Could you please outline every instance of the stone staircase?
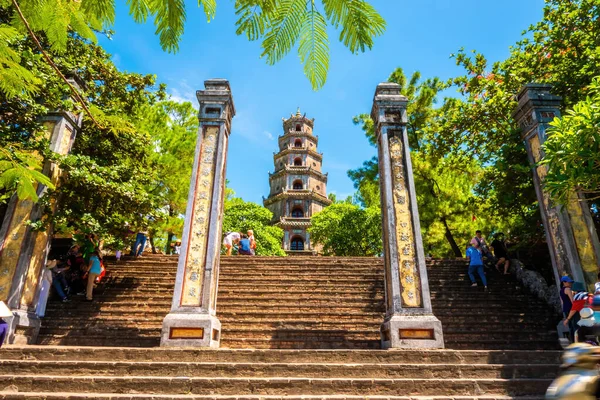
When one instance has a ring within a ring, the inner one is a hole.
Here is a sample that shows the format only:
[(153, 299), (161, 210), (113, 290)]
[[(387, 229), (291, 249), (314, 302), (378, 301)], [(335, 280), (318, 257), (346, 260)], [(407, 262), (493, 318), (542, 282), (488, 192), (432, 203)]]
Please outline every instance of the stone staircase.
[(383, 274), (381, 261), (373, 258), (327, 258), (323, 257), (275, 258), (227, 258), (222, 260), (217, 311), (222, 324), (222, 350), (158, 348), (162, 317), (169, 311), (176, 268), (176, 258), (154, 256), (109, 266), (110, 276), (96, 289), (93, 304), (76, 297), (72, 303), (49, 302), (38, 346), (6, 347), (0, 351), (0, 399), (87, 399), (220, 399), (276, 399), (289, 400), (302, 399), (477, 400), (540, 399), (557, 372), (560, 354), (556, 349), (556, 336), (550, 331), (555, 319), (547, 307), (520, 290), (515, 283), (490, 272), (490, 293), (471, 287), (465, 276), (466, 265), (463, 260), (435, 260), (428, 265), (434, 310), (443, 323), (447, 350), (379, 350), (379, 326), (383, 317)]
[[(223, 257), (221, 264), (217, 309), (217, 314), (222, 324), (221, 347), (227, 348), (324, 349), (376, 349), (380, 347), (379, 328), (384, 316), (383, 267), (381, 260), (373, 258), (301, 257), (288, 258), (266, 257)], [(162, 319), (169, 312), (176, 271), (176, 257), (155, 256), (108, 265), (109, 276), (95, 291), (93, 303), (84, 302), (82, 298), (75, 298), (70, 304), (50, 300), (40, 333), (39, 343), (59, 345), (147, 347), (158, 346)], [(433, 260), (427, 265), (434, 313), (443, 323), (446, 347), (454, 349), (556, 349), (557, 338), (554, 329), (557, 319), (545, 304), (522, 291), (515, 282), (492, 271), (488, 272), (490, 291), (485, 293), (481, 288), (472, 288), (466, 276), (466, 262), (462, 260)]]
[(0, 352), (0, 399), (288, 399), (472, 399), (498, 399), (521, 398), (529, 400), (540, 398), (556, 373), (559, 353), (555, 351), (536, 351), (535, 355), (522, 351), (382, 351), (360, 350), (218, 350), (109, 348), (29, 346), (20, 348), (8, 347)]

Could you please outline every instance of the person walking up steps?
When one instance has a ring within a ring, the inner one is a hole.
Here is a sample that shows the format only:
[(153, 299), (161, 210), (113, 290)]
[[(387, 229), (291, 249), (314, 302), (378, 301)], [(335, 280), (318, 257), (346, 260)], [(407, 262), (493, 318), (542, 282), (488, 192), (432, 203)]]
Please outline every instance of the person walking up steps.
[(472, 283), (472, 287), (478, 286), (474, 274), (476, 271), (480, 277), (486, 291), (488, 290), (487, 281), (485, 276), (482, 256), (481, 251), (479, 248), (479, 244), (476, 242), (467, 249), (466, 256), (469, 261), (468, 275)]

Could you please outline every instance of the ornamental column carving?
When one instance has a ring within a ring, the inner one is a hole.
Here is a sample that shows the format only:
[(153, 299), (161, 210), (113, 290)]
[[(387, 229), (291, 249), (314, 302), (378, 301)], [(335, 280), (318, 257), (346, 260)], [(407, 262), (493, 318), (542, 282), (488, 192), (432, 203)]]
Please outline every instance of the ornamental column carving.
[(382, 348), (444, 348), (442, 323), (433, 315), (420, 227), (408, 140), (406, 129), (407, 119), (406, 108), (408, 99), (400, 94), (400, 86), (394, 83), (382, 83), (377, 86), (371, 116), (374, 121), (378, 143), (379, 167), (383, 229), (386, 316), (381, 327), (381, 336)]
[(600, 245), (587, 202), (582, 194), (573, 192), (567, 205), (563, 207), (553, 203), (548, 193), (544, 191), (543, 182), (547, 172), (547, 166), (538, 164), (543, 158), (542, 146), (547, 137), (546, 132), (550, 122), (556, 117), (560, 117), (561, 98), (550, 93), (552, 86), (543, 84), (527, 84), (518, 95), (518, 106), (513, 115), (522, 131), (521, 135), (525, 145), (532, 168), (534, 184), (551, 256), (556, 283), (560, 281), (560, 277), (569, 274), (576, 281), (584, 282), (590, 291), (594, 291), (594, 284), (597, 280), (597, 274), (600, 267)]
[[(34, 231), (27, 224), (28, 220), (37, 221), (43, 217), (44, 209), (30, 199), (20, 201), (15, 193), (10, 200), (4, 220), (0, 229), (0, 300), (4, 301), (13, 312), (14, 318), (9, 322), (8, 343), (29, 344), (36, 342), (41, 322), (36, 312), (36, 308), (40, 294), (38, 285), (47, 257), (53, 232), (52, 225), (41, 231)], [(56, 109), (40, 119), (45, 128), (45, 134), (50, 144), (50, 150), (62, 156), (69, 154), (76, 136), (81, 128), (83, 114)], [(60, 168), (54, 163), (46, 160), (42, 171), (57, 188), (61, 174)], [(44, 196), (47, 189), (45, 185), (38, 184), (34, 186), (38, 197)], [(76, 76), (68, 80), (78, 91), (83, 85)], [(53, 201), (50, 205), (54, 212), (56, 205)]]
[(182, 251), (179, 258), (174, 294), (170, 313), (164, 318), (161, 338), (161, 346), (219, 347), (221, 330), (221, 324), (216, 315), (216, 303), (220, 256), (228, 142), (231, 129), (231, 121), (235, 114), (235, 109), (229, 83), (223, 79), (205, 80), (205, 90), (196, 92), (199, 104), (199, 128), (192, 175), (182, 238)]

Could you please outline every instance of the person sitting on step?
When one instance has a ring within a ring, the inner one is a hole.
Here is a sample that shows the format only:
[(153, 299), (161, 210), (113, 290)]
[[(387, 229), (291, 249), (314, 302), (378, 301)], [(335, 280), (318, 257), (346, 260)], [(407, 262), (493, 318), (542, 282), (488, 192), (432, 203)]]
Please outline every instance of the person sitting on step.
[(239, 245), (238, 254), (241, 255), (253, 255), (251, 247), (251, 242), (249, 238), (248, 239), (248, 235), (244, 234), (243, 236), (242, 234), (242, 239), (240, 240)]

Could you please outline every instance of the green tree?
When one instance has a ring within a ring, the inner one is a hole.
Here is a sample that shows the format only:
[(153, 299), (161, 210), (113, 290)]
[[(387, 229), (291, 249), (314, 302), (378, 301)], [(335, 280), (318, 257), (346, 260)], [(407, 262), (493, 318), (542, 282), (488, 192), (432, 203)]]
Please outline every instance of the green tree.
[(346, 201), (332, 204), (313, 216), (309, 230), (312, 242), (321, 246), (323, 255), (330, 256), (380, 256), (383, 251), (381, 229), (381, 210), (376, 207), (363, 208), (358, 205)]
[(545, 155), (541, 163), (548, 166), (548, 173), (544, 181), (544, 186), (556, 200), (565, 205), (571, 200), (574, 192), (581, 193), (594, 202), (600, 201), (600, 77), (596, 77), (586, 91), (590, 95), (578, 103), (561, 118), (557, 118), (551, 123), (551, 127), (548, 131), (548, 138), (543, 144)]
[(230, 196), (225, 201), (223, 221), (223, 233), (235, 231), (245, 233), (249, 230), (253, 230), (257, 244), (256, 255), (265, 256), (284, 256), (287, 254), (282, 250), (283, 234), (283, 230), (278, 227), (270, 225), (272, 214), (268, 209), (252, 202), (247, 202), (240, 198), (233, 197), (233, 192), (230, 192)]
[(162, 101), (146, 107), (141, 123), (144, 130), (150, 133), (153, 150), (151, 154), (152, 162), (156, 169), (156, 181), (150, 189), (154, 193), (158, 196), (163, 206), (149, 229), (154, 242), (156, 237), (164, 233), (166, 237), (160, 243), (164, 242), (165, 252), (170, 253), (170, 245), (175, 236), (181, 237), (190, 184), (198, 125), (197, 112), (190, 102), (179, 103), (172, 101)]

